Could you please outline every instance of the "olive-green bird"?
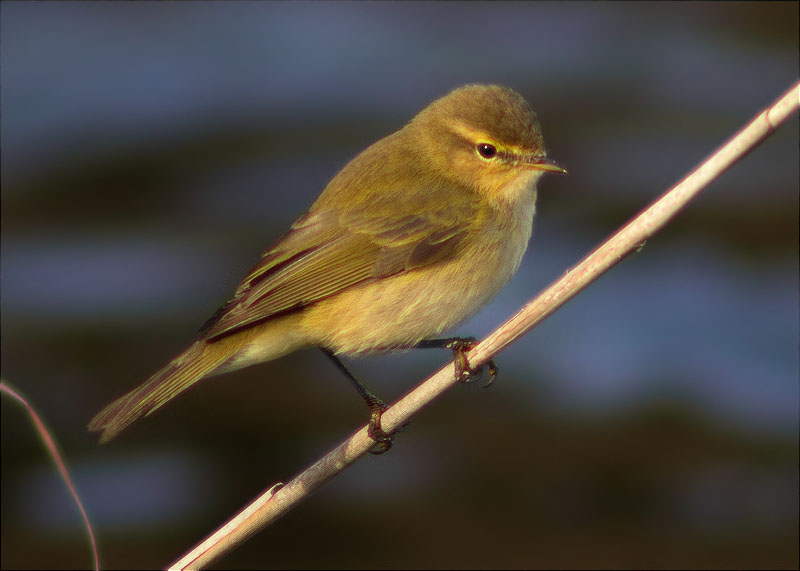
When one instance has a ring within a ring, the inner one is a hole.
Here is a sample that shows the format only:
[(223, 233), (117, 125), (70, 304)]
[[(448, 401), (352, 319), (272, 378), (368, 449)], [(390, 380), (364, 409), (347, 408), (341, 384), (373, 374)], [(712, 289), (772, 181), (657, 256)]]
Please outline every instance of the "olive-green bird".
[[(531, 235), (537, 193), (536, 184), (543, 172), (566, 172), (547, 158), (537, 117), (528, 104), (515, 90), (495, 85), (465, 85), (432, 102), (401, 129), (371, 145), (340, 170), (309, 209), (245, 277), (232, 298), (203, 326), (195, 343), (137, 388), (105, 407), (88, 425), (91, 431), (102, 431), (101, 443), (109, 440), (138, 418), (148, 415), (201, 379), (276, 358), (303, 347), (318, 346), (331, 356), (360, 356), (420, 346), (445, 346), (432, 339), (463, 322), (493, 298), (517, 270)], [(380, 435), (379, 408), (372, 401), (374, 433)], [(469, 345), (446, 345), (461, 350)]]

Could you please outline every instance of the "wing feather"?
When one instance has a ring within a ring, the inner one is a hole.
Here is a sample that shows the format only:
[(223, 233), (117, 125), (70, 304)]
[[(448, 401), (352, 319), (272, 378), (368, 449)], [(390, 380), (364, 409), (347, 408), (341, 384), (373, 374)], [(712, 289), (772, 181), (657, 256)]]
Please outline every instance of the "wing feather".
[[(349, 210), (345, 215), (329, 207), (323, 212), (311, 212), (296, 222), (288, 234), (279, 241), (246, 276), (234, 295), (200, 330), (207, 340), (212, 340), (264, 321), (274, 316), (298, 309), (360, 283), (415, 269), (453, 255), (469, 229), (460, 221), (476, 219), (448, 205), (438, 210), (428, 207), (401, 215), (387, 206), (373, 204), (373, 209), (367, 206)], [(460, 210), (475, 207), (470, 201), (465, 201)]]

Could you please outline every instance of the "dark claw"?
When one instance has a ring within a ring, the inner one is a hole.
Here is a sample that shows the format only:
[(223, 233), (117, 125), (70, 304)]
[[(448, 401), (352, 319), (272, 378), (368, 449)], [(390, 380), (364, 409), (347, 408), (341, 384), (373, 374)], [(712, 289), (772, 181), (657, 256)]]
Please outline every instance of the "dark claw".
[(481, 366), (476, 368), (471, 368), (465, 354), (477, 344), (477, 340), (473, 337), (467, 337), (450, 340), (445, 346), (453, 351), (454, 361), (454, 369), (455, 377), (458, 382), (467, 383), (473, 382), (479, 379), (482, 375), (484, 367), (488, 367), (489, 373), (489, 378), (484, 388), (491, 386), (496, 378), (498, 372), (498, 368), (493, 359)]
[(370, 403), (371, 415), (368, 427), (368, 436), (375, 441), (376, 445), (369, 452), (377, 456), (386, 452), (392, 447), (392, 442), (394, 433), (386, 433), (381, 426), (381, 417), (383, 413), (388, 407), (381, 401), (377, 399)]
[(498, 367), (492, 358), (486, 364), (488, 367), (489, 374), (489, 378), (482, 388), (487, 388), (491, 386), (494, 382), (498, 374)]

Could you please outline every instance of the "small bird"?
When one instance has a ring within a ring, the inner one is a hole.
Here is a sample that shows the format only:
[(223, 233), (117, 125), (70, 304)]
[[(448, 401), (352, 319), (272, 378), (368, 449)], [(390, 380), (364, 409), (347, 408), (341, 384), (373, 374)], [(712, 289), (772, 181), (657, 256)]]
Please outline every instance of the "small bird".
[(348, 373), (337, 356), (355, 357), (419, 347), (447, 347), (453, 350), (457, 378), (471, 375), (463, 352), (472, 346), (471, 339), (434, 339), (469, 318), (496, 295), (518, 269), (532, 232), (538, 180), (544, 172), (567, 172), (547, 158), (537, 117), (523, 97), (506, 86), (470, 84), (454, 90), (429, 104), (401, 129), (376, 142), (350, 161), (330, 182), (310, 208), (247, 274), (232, 297), (201, 328), (198, 340), (140, 386), (110, 404), (93, 418), (88, 429), (100, 432), (104, 443), (140, 417), (146, 416), (201, 379), (274, 359), (306, 346), (319, 346), (355, 384), (373, 411), (369, 434), (386, 448), (390, 439), (380, 428), (380, 414), (386, 406)]

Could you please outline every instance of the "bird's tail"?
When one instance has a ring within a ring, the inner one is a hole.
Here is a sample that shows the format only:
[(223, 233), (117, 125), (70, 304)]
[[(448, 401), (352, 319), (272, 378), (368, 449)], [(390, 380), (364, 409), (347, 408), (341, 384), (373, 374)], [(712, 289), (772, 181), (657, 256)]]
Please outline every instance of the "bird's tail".
[(196, 342), (137, 388), (111, 403), (92, 419), (88, 427), (90, 431), (102, 431), (100, 442), (104, 443), (116, 436), (122, 430), (141, 417), (147, 416), (186, 389), (219, 368), (231, 354), (221, 346), (226, 343), (210, 343), (202, 340)]

